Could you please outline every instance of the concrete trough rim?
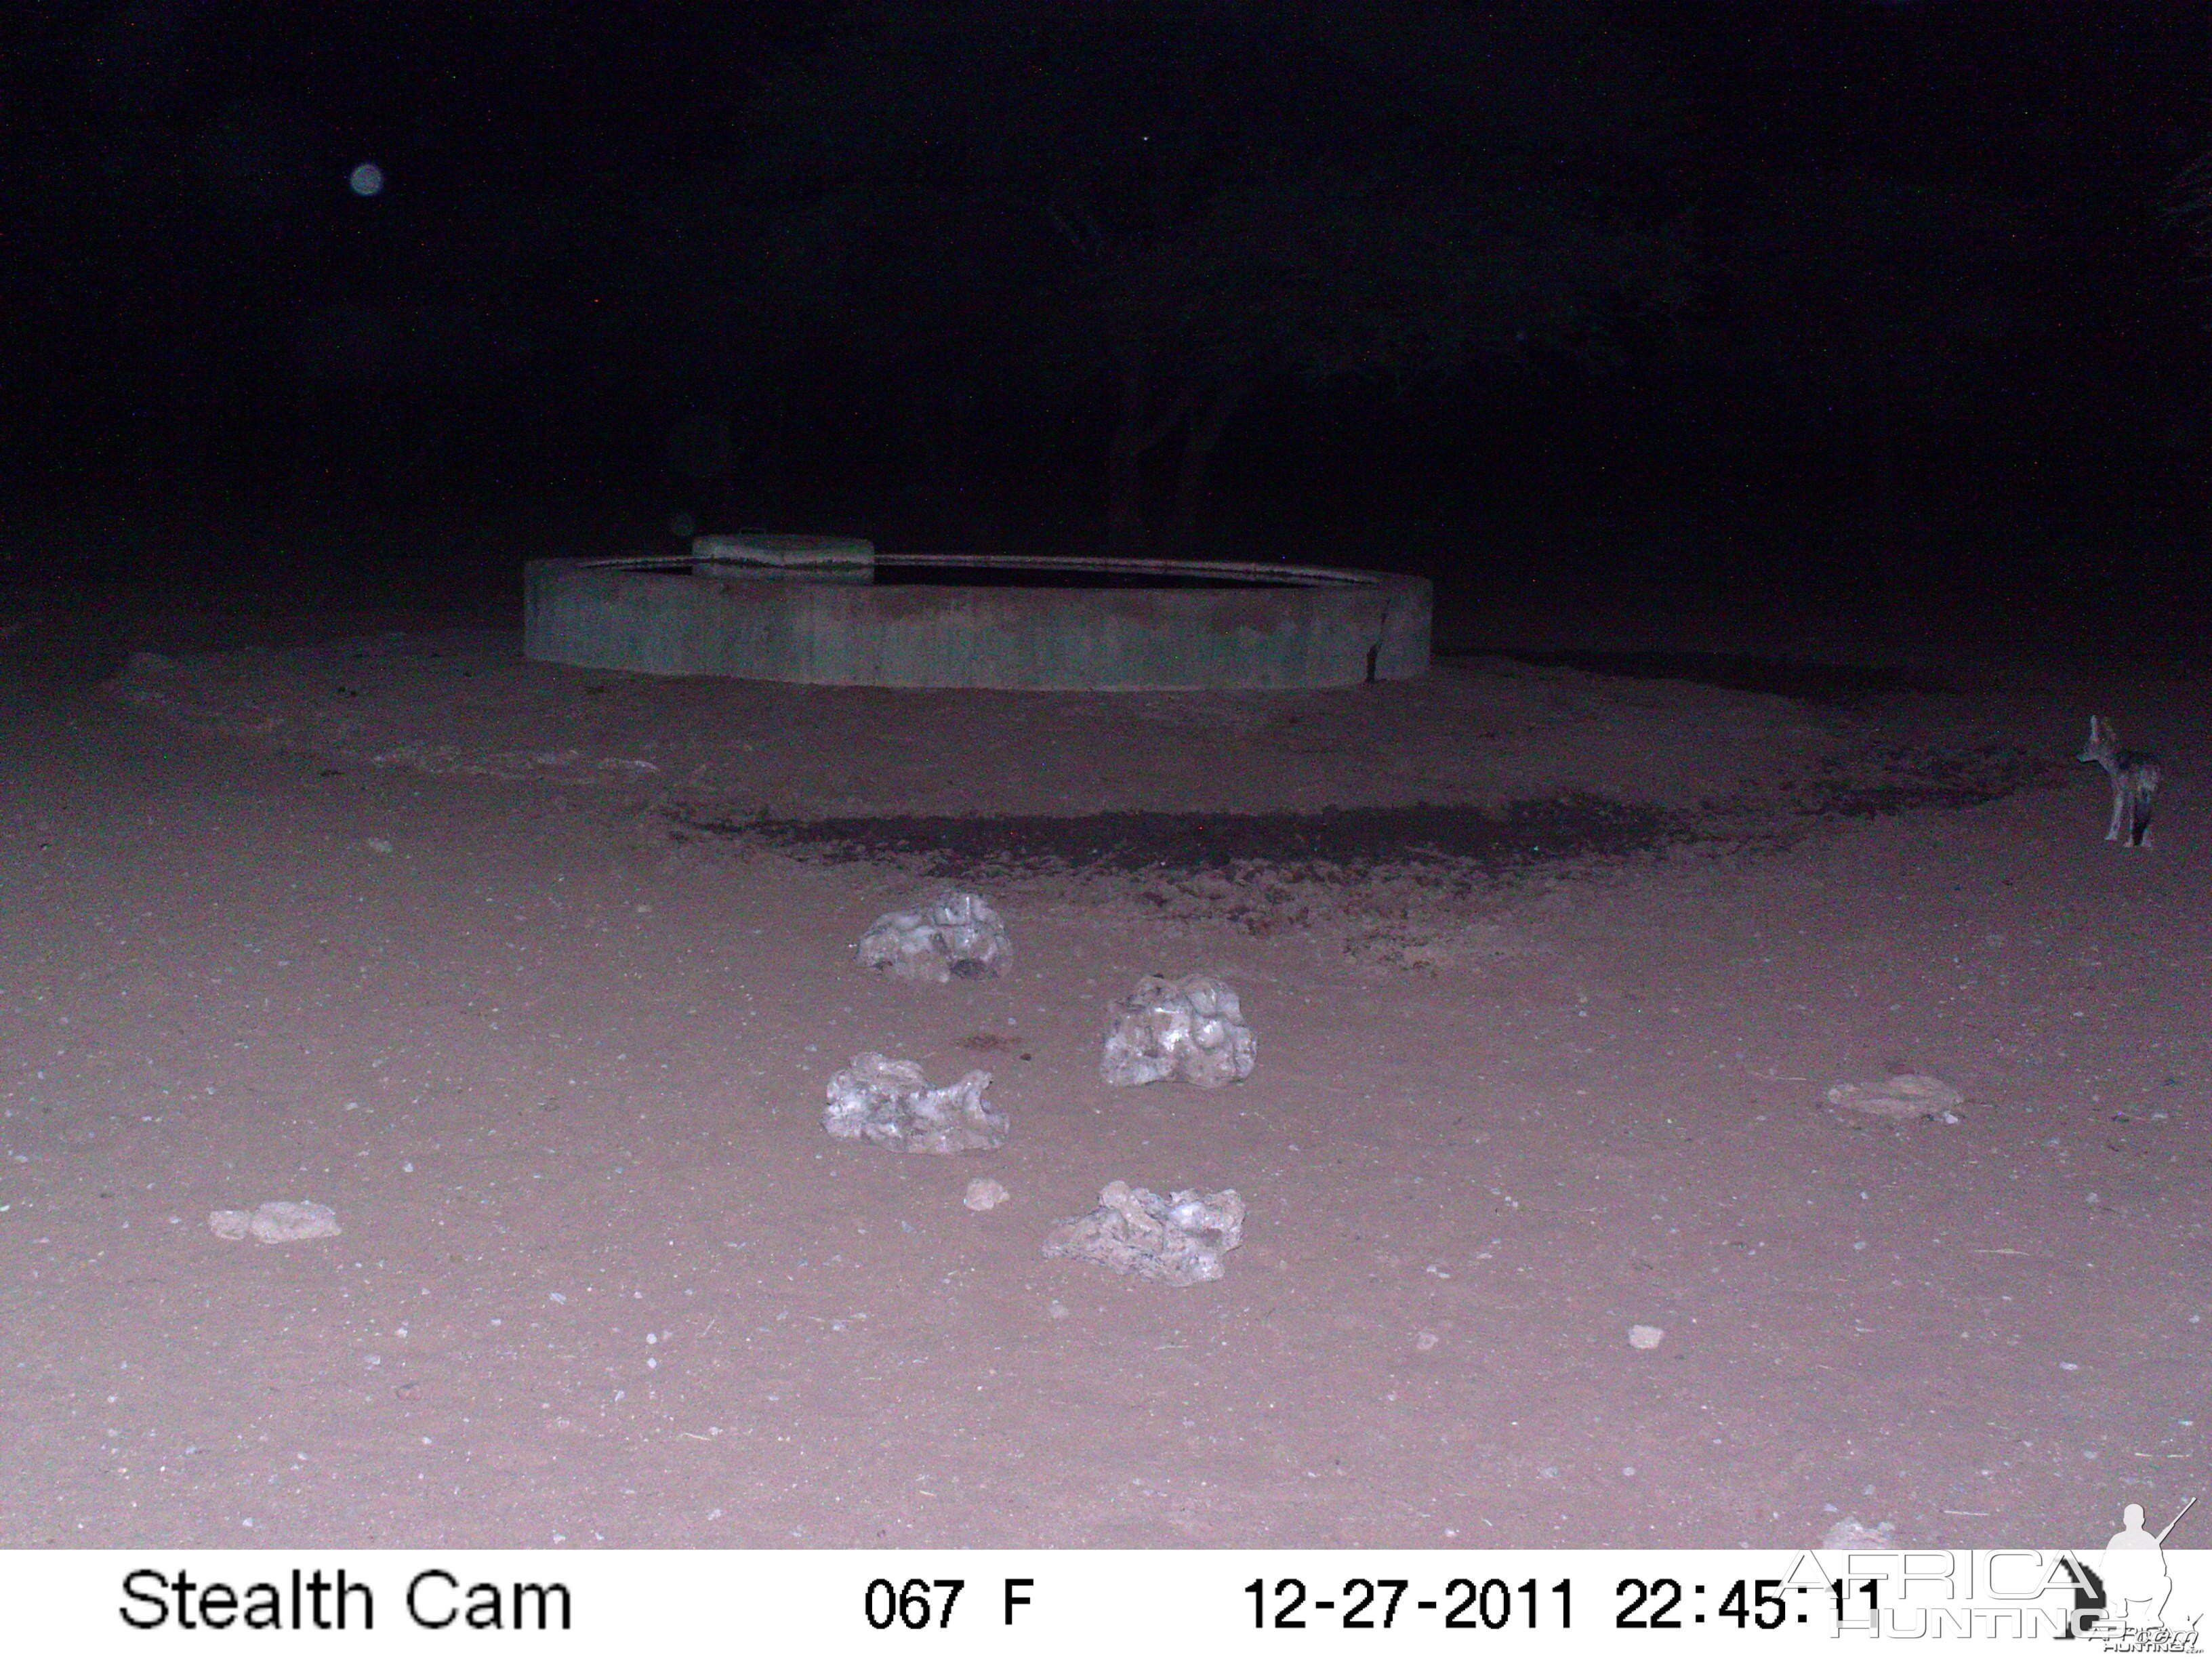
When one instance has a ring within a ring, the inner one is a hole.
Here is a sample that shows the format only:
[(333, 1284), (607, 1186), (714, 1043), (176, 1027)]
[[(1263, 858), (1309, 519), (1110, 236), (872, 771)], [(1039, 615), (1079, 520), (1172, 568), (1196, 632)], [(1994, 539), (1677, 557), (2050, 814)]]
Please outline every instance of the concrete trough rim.
[(708, 574), (696, 552), (533, 560), (526, 568), (526, 656), (590, 669), (896, 688), (1084, 690), (1314, 690), (1419, 676), (1429, 666), (1431, 590), (1427, 580), (1388, 573), (1267, 562), (1011, 554), (872, 553), (872, 565), (887, 569), (1098, 575), (1112, 585), (872, 581), (753, 573)]
[[(1255, 586), (1360, 588), (1419, 580), (1382, 572), (1266, 562), (1048, 555), (875, 553), (871, 561), (876, 567), (1097, 571), (1107, 574), (1222, 575)], [(682, 552), (532, 562), (592, 568), (690, 570), (702, 562), (697, 553)], [(1163, 586), (1156, 592), (1188, 592), (1182, 588)], [(1133, 586), (1123, 592), (1148, 591)]]

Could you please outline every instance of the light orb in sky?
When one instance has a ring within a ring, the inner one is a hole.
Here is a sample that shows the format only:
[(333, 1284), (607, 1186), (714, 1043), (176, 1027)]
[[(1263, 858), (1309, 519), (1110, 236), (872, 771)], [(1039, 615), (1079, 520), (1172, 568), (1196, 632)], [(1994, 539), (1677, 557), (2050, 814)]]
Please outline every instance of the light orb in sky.
[(353, 168), (349, 177), (349, 186), (356, 195), (365, 198), (376, 197), (382, 191), (385, 183), (384, 169), (374, 162), (365, 161)]

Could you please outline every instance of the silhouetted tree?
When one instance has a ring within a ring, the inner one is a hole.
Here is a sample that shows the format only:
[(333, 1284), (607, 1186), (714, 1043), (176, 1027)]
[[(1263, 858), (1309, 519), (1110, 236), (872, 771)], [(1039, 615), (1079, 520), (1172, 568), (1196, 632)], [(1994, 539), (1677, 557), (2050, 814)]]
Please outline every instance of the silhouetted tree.
[(1954, 423), (1984, 412), (2008, 349), (2045, 322), (2035, 300), (2039, 264), (2048, 254), (2037, 218), (2028, 205), (1966, 185), (1908, 183), (1854, 172), (1776, 177), (1747, 194), (1742, 233), (1714, 259), (1729, 291), (1713, 351), (1739, 378), (1759, 381), (1800, 410), (1827, 412), (1827, 437), (1856, 473), (1859, 511), (1849, 520), (1870, 594), (1889, 626), (1909, 631), (1924, 624), (1935, 569), (1908, 506), (1901, 475)]
[(1104, 448), (1109, 544), (1118, 551), (1187, 540), (1216, 447), (1255, 390), (1285, 379), (1446, 375), (1485, 355), (1604, 362), (1643, 319), (1680, 305), (1688, 292), (1689, 243), (1667, 183), (1676, 109), (1665, 74), (1573, 0), (1524, 0), (1483, 9), (1264, 3), (1260, 0), (998, 0), (988, 4), (868, 6), (849, 14), (757, 100), (775, 207), (754, 273), (770, 313), (800, 338), (842, 340), (890, 358), (941, 352), (975, 371), (1110, 387)]

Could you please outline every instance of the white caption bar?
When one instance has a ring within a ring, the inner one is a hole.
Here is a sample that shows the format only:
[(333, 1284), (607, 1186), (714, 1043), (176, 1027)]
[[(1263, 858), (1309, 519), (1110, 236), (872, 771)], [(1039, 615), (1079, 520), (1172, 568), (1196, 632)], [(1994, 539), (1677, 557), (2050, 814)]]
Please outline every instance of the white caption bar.
[(2012, 1551), (1699, 1552), (14, 1552), (0, 1557), (0, 1653), (79, 1658), (174, 1650), (362, 1654), (484, 1651), (574, 1656), (961, 1653), (1076, 1656), (1152, 1648), (1208, 1655), (1558, 1651), (1797, 1652), (1869, 1640), (2008, 1644), (2077, 1636), (2087, 1651), (2203, 1651), (2212, 1601), (2212, 1551)]

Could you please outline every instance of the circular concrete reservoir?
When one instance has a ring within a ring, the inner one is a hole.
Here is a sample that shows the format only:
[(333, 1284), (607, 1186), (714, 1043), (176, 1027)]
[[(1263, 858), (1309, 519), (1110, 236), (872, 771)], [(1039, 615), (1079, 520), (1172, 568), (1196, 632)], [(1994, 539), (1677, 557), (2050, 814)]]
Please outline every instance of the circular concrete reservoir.
[(1294, 566), (983, 555), (887, 555), (857, 539), (702, 536), (686, 556), (532, 561), (526, 571), (526, 654), (531, 660), (667, 675), (722, 676), (803, 684), (1051, 690), (1312, 689), (1419, 677), (1429, 665), (1432, 590), (1424, 578)]

